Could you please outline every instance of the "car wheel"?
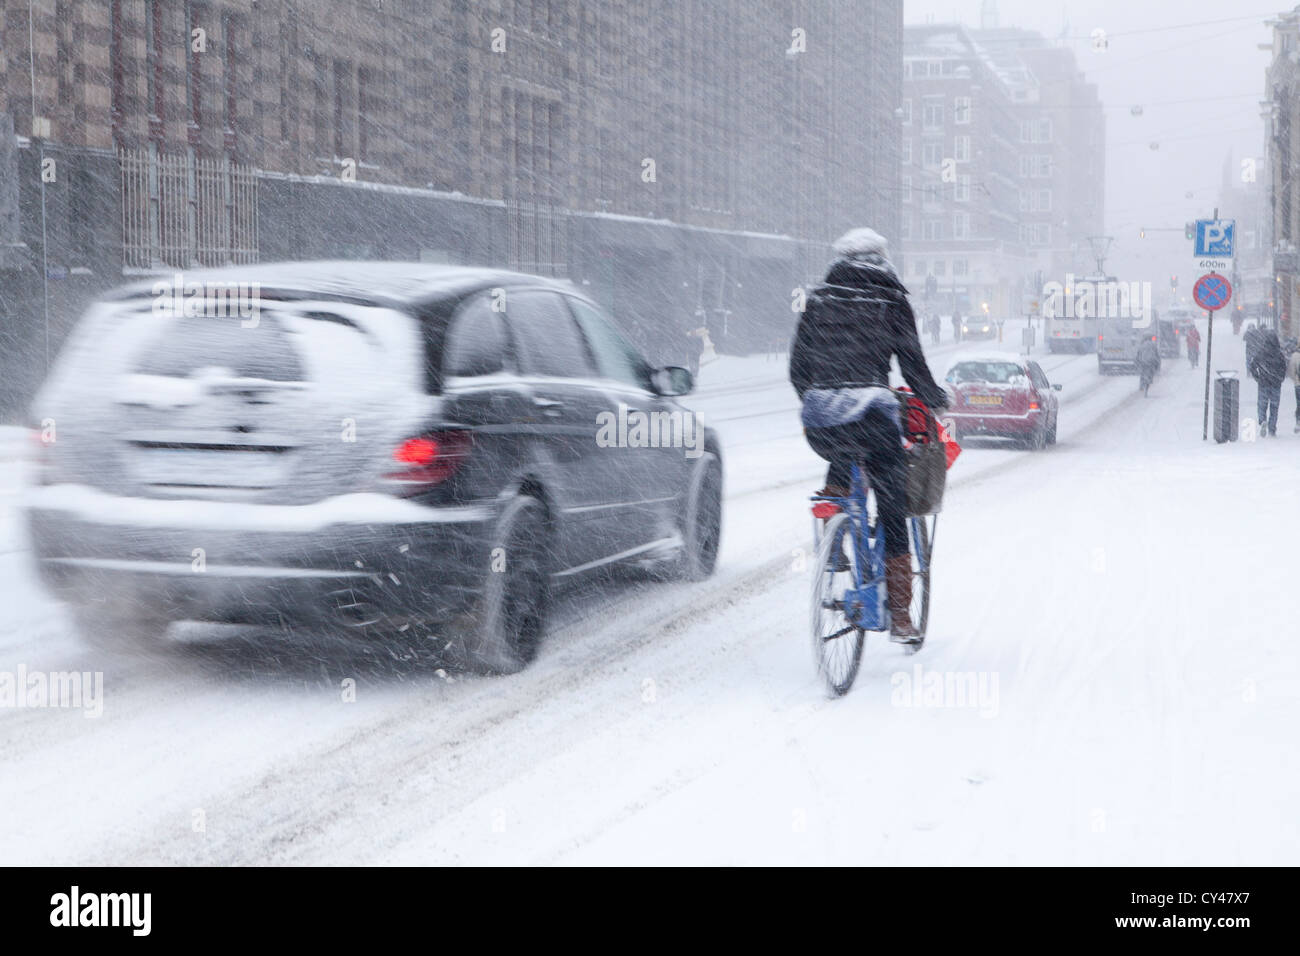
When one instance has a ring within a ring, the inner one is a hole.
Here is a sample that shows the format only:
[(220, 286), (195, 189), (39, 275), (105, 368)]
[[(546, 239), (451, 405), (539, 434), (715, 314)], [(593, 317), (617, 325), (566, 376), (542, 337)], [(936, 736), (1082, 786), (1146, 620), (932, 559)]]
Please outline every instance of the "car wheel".
[(682, 549), (674, 570), (674, 576), (693, 581), (703, 580), (711, 576), (715, 568), (720, 541), (721, 525), (722, 473), (720, 461), (714, 453), (705, 453), (698, 461), (692, 473), (686, 506), (680, 525)]
[(1035, 430), (1028, 438), (1024, 440), (1024, 446), (1030, 450), (1038, 451), (1045, 447), (1047, 431), (1045, 425)]
[(1046, 443), (1049, 445), (1055, 445), (1057, 442), (1057, 416), (1054, 416), (1049, 430), (1046, 437)]
[(466, 642), (466, 650), (471, 664), (486, 672), (503, 674), (518, 672), (534, 659), (544, 634), (549, 591), (547, 564), (547, 524), (544, 506), (535, 498), (521, 494), (507, 505), (495, 528), (479, 610)]
[(132, 614), (106, 612), (101, 608), (93, 605), (73, 608), (72, 615), (76, 631), (84, 643), (98, 650), (136, 655), (146, 655), (159, 652), (165, 643), (170, 620), (142, 613)]

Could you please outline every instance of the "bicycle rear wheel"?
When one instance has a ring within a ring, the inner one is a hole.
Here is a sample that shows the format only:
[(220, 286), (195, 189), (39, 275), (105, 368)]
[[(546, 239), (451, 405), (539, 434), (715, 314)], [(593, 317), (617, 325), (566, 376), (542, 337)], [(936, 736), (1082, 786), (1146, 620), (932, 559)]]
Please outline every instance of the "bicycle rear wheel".
[(828, 520), (815, 556), (815, 575), (812, 589), (811, 612), (814, 659), (819, 673), (833, 696), (842, 696), (851, 688), (860, 665), (865, 633), (852, 622), (845, 604), (846, 593), (854, 589), (856, 580), (864, 575), (858, 568), (859, 556), (853, 540), (855, 526), (847, 514), (839, 513)]

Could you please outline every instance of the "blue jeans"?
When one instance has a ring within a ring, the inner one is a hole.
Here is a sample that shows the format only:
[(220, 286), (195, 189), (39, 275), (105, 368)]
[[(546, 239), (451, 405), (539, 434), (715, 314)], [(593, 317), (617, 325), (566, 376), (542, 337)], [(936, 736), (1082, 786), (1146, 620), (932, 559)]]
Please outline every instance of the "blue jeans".
[(1261, 380), (1258, 384), (1258, 412), (1257, 417), (1261, 434), (1265, 431), (1275, 435), (1280, 401), (1281, 383), (1268, 383)]

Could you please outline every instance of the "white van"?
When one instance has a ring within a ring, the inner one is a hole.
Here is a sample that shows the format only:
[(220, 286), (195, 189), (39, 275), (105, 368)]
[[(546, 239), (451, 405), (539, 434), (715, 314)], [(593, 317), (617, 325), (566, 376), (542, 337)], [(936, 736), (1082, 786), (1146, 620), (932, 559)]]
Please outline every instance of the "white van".
[(1104, 318), (1099, 320), (1097, 344), (1098, 371), (1102, 374), (1109, 374), (1117, 371), (1134, 373), (1138, 371), (1136, 360), (1139, 347), (1144, 340), (1157, 341), (1158, 332), (1155, 324), (1142, 320), (1142, 318)]

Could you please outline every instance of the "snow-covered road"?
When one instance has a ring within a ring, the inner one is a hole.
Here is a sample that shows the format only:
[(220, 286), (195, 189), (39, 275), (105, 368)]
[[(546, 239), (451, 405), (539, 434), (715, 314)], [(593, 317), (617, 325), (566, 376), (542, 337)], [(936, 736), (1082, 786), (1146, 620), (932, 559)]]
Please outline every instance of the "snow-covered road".
[[(538, 662), (510, 679), (459, 678), (363, 651), (288, 645), (269, 637), (181, 648), (159, 661), (122, 661), (80, 647), (60, 610), (36, 588), (10, 508), (0, 518), (0, 569), (10, 593), (0, 635), (0, 669), (104, 671), (104, 716), (91, 720), (72, 710), (0, 710), (0, 863), (517, 863), (820, 862), (861, 863), (1294, 863), (1300, 786), (1291, 738), (1300, 713), (1300, 660), (1289, 623), (1298, 617), (1291, 576), (1300, 503), (1292, 488), (1300, 453), (1283, 397), (1284, 437), (1219, 446), (1201, 441), (1201, 374), (1172, 359), (1144, 401), (1132, 377), (1099, 378), (1093, 357), (1037, 356), (1052, 380), (1063, 383), (1059, 445), (1038, 454), (974, 441), (955, 465), (938, 534), (930, 640), (914, 658), (877, 639), (870, 643), (853, 693), (829, 702), (814, 675), (806, 632), (808, 517), (805, 497), (824, 467), (801, 440), (795, 404), (780, 361), (725, 359), (705, 370), (695, 404), (723, 433), (728, 475), (723, 551), (717, 576), (701, 585), (591, 584), (568, 595)], [(1242, 368), (1241, 343), (1217, 327), (1215, 368)], [(972, 702), (931, 691), (931, 674), (983, 690)], [(938, 375), (961, 349), (947, 345), (932, 353)], [(13, 490), (16, 468), (4, 463), (0, 493)], [(1254, 383), (1243, 383), (1243, 415), (1254, 406)], [(344, 702), (344, 680), (356, 680), (356, 702)]]

